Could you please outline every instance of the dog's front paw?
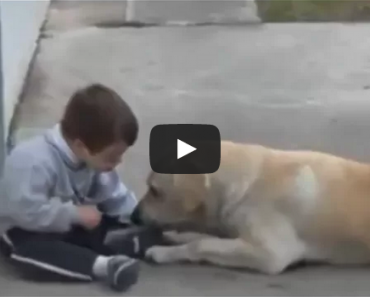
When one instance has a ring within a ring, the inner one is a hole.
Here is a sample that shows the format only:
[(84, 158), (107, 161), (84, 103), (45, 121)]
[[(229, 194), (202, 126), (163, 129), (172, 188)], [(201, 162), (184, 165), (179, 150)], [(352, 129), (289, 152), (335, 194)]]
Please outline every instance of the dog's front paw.
[(174, 253), (170, 252), (172, 251), (172, 248), (170, 247), (158, 246), (153, 246), (146, 251), (145, 256), (146, 259), (155, 263), (161, 264), (166, 263), (173, 261), (172, 257), (170, 256)]
[(212, 236), (200, 233), (192, 232), (179, 232), (181, 233), (174, 231), (168, 231), (163, 234), (165, 239), (174, 244), (185, 244), (200, 240), (204, 238), (208, 238)]

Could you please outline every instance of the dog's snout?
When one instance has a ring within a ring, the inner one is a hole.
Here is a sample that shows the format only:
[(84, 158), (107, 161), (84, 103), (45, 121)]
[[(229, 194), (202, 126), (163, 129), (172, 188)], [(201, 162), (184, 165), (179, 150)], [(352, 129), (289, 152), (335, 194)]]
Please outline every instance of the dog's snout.
[(131, 215), (131, 221), (136, 225), (143, 225), (142, 216), (141, 218), (141, 213), (139, 205), (137, 206), (136, 207)]

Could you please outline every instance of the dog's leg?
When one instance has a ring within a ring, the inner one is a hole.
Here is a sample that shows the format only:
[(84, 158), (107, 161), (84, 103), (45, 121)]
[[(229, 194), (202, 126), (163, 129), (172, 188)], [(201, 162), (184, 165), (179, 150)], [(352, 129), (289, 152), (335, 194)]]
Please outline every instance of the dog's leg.
[(164, 233), (165, 238), (169, 240), (171, 242), (177, 244), (183, 244), (192, 242), (197, 241), (201, 239), (208, 238), (214, 238), (210, 235), (204, 234), (203, 233), (191, 232), (183, 232), (169, 231)]
[(169, 247), (156, 246), (149, 249), (146, 254), (147, 257), (157, 263), (167, 263), (180, 261), (203, 262), (203, 261), (217, 265), (236, 268), (247, 268), (270, 274), (276, 274), (282, 272), (290, 263), (289, 259), (282, 257), (267, 250), (260, 246), (254, 246), (241, 239), (231, 239), (205, 238), (198, 241), (182, 245)]

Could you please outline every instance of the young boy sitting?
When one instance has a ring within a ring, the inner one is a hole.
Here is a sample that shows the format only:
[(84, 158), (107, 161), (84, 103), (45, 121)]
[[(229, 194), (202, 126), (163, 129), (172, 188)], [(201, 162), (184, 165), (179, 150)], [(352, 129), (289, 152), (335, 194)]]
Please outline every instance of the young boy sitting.
[(105, 280), (114, 289), (120, 291), (126, 290), (137, 281), (139, 272), (139, 261), (124, 255), (115, 255), (103, 242), (108, 229), (112, 222), (128, 222), (137, 202), (135, 196), (121, 182), (115, 168), (121, 161), (122, 155), (135, 143), (138, 132), (138, 122), (130, 108), (116, 92), (102, 85), (94, 84), (77, 91), (68, 102), (61, 122), (42, 135), (22, 143), (15, 147), (7, 158), (3, 174), (0, 214), (0, 225), (6, 224), (7, 228), (0, 241), (2, 252), (9, 256), (14, 264), (18, 263), (23, 268), (35, 268), (75, 280), (91, 281), (97, 279)]

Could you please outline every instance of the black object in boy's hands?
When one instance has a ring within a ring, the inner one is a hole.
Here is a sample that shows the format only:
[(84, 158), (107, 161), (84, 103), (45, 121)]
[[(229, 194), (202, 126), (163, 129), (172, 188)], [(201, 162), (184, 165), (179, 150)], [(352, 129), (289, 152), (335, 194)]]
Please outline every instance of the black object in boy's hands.
[(114, 250), (117, 253), (126, 255), (133, 258), (137, 258), (141, 259), (145, 257), (145, 253), (147, 250), (149, 248), (156, 245), (167, 245), (170, 243), (164, 239), (163, 233), (161, 229), (151, 227), (131, 225), (124, 229), (121, 229), (114, 234), (108, 244), (110, 248)]

